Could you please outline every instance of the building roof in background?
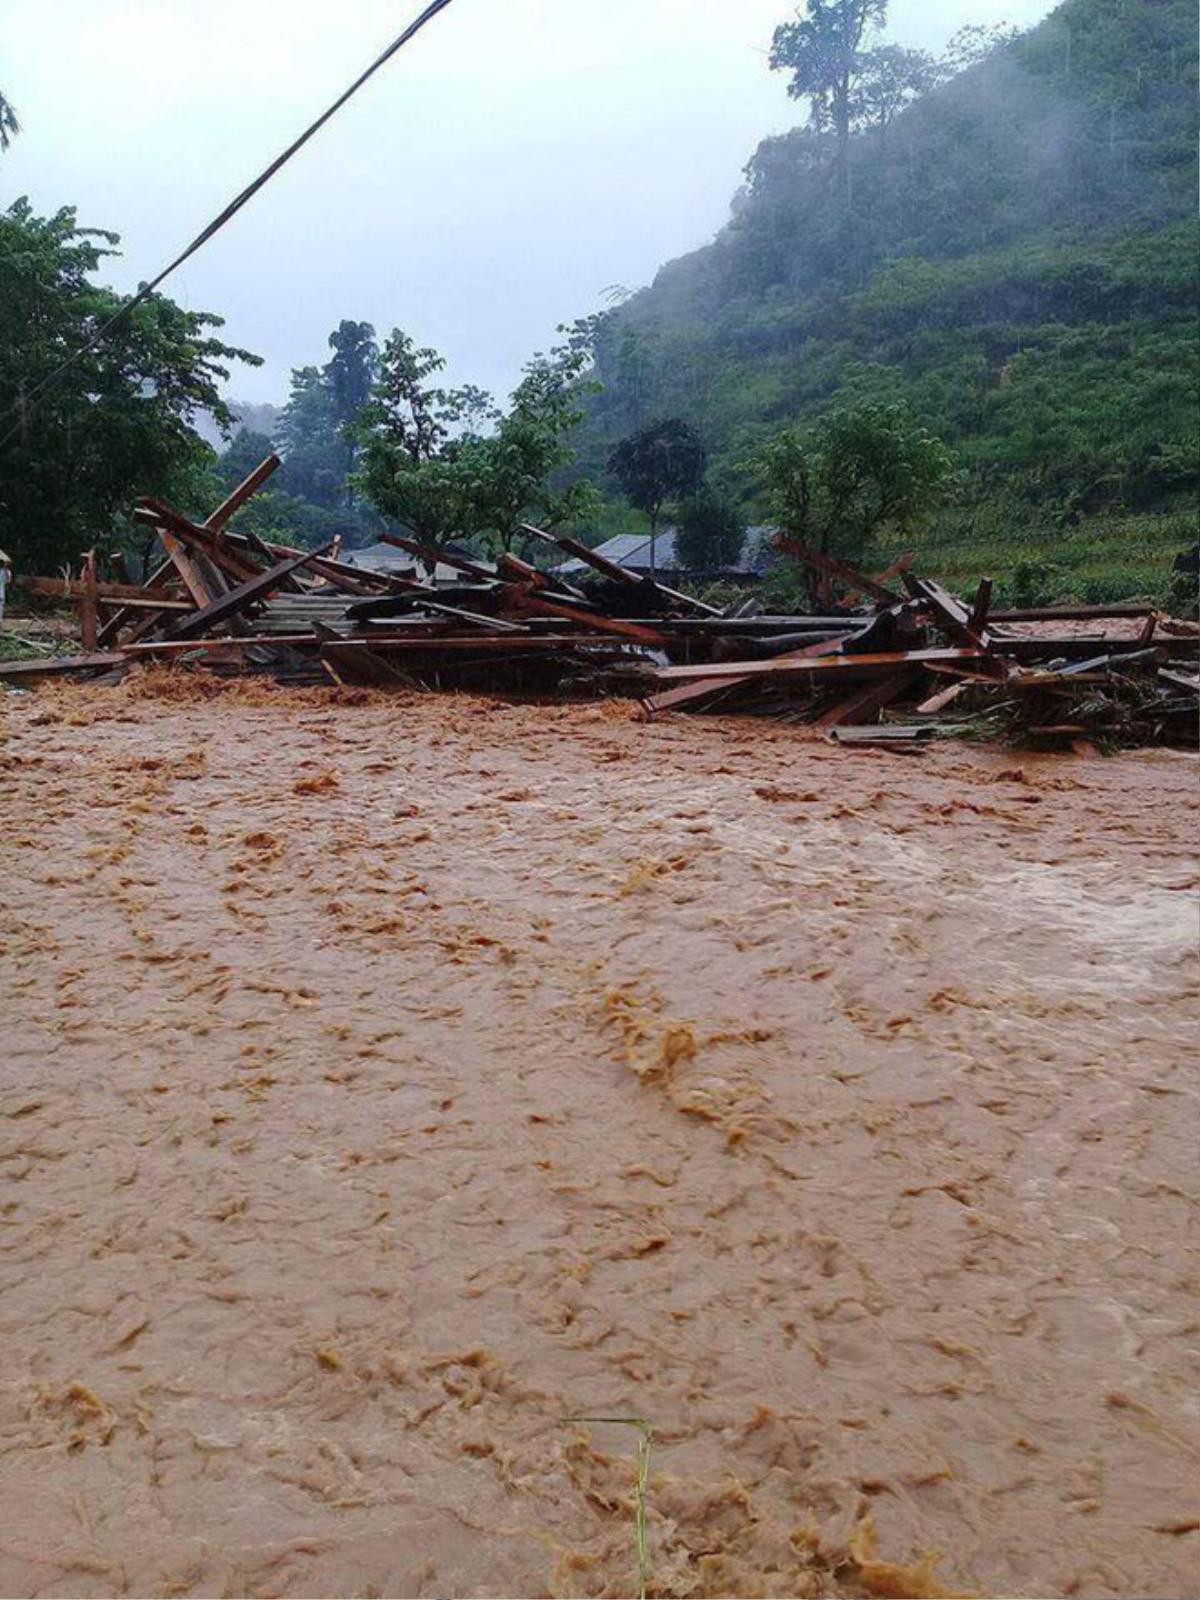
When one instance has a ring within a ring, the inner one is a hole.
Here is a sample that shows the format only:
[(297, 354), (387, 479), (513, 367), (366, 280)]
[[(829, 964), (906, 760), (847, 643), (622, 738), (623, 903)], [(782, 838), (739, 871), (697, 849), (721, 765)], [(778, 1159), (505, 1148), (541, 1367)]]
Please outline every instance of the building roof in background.
[(345, 563), (380, 572), (398, 572), (412, 570), (415, 565), (414, 557), (403, 551), (382, 541), (368, 546), (344, 551), (341, 558)]
[[(594, 547), (597, 554), (636, 572), (649, 572), (651, 568), (651, 539), (646, 534), (619, 534)], [(722, 570), (744, 576), (760, 576), (768, 570), (776, 557), (770, 543), (775, 528), (756, 525), (747, 529), (742, 552), (737, 562)], [(688, 570), (679, 563), (675, 548), (676, 526), (668, 526), (657, 534), (654, 565), (661, 571), (678, 572)], [(563, 574), (576, 574), (590, 570), (585, 562), (574, 558), (554, 569)]]
[[(406, 576), (425, 576), (424, 569), (418, 574), (418, 563), (415, 557), (398, 547), (382, 542), (346, 551), (341, 558), (346, 563), (387, 575)], [(463, 582), (463, 575), (455, 568), (439, 563), (434, 572), (434, 583)], [(492, 565), (453, 542), (445, 547), (453, 553), (462, 555), (488, 568)]]

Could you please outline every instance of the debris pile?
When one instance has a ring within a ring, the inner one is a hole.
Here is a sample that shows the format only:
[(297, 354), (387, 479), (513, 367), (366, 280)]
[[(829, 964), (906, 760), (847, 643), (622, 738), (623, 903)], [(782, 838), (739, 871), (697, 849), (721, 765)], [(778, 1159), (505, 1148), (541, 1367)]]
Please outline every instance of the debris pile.
[[(266, 672), (283, 681), (536, 692), (617, 692), (639, 696), (649, 717), (670, 710), (714, 709), (780, 717), (849, 744), (918, 748), (936, 736), (975, 733), (1065, 742), (1195, 743), (1200, 705), (1200, 628), (1137, 604), (992, 611), (992, 581), (983, 578), (969, 606), (902, 560), (877, 579), (780, 535), (778, 549), (818, 573), (827, 615), (766, 615), (754, 598), (724, 609), (625, 569), (568, 537), (525, 526), (527, 545), (553, 549), (558, 563), (546, 570), (508, 552), (491, 563), (398, 535), (383, 535), (412, 562), (401, 571), (379, 572), (342, 559), (336, 547), (299, 551), (229, 527), (235, 515), (280, 463), (272, 455), (201, 524), (151, 497), (140, 502), (134, 517), (157, 535), (163, 558), (143, 583), (100, 581), (92, 555), (76, 577), (26, 577), (26, 591), (78, 605), (82, 654), (0, 664), (0, 679), (17, 682), (59, 672), (113, 679), (139, 661), (175, 661), (226, 673)], [(837, 592), (853, 595), (862, 610), (835, 604)]]

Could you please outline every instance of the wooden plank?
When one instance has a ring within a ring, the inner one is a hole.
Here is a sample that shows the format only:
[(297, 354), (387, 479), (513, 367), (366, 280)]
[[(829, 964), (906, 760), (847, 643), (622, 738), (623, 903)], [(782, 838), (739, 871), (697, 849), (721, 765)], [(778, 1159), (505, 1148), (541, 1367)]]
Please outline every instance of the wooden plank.
[(314, 631), (320, 642), (320, 659), (339, 683), (354, 682), (392, 687), (411, 686), (410, 680), (376, 652), (370, 649), (359, 649), (347, 652), (341, 648), (344, 641), (335, 631), (324, 624), (314, 621)]
[[(175, 564), (168, 558), (151, 573), (143, 586), (143, 592), (150, 593), (161, 591), (176, 576)], [(106, 622), (101, 630), (98, 641), (101, 646), (108, 645), (116, 639), (124, 627), (134, 619), (134, 613), (127, 611), (118, 611)], [(132, 637), (140, 637), (154, 625), (154, 617), (148, 616), (139, 621)]]
[(917, 707), (917, 714), (922, 715), (935, 715), (963, 695), (969, 686), (967, 682), (959, 681), (937, 691)]
[[(622, 642), (602, 634), (530, 634), (516, 636), (481, 634), (466, 636), (440, 635), (421, 638), (388, 635), (340, 638), (338, 643), (348, 648), (400, 653), (478, 652), (579, 650), (603, 648), (611, 650)], [(314, 632), (301, 634), (277, 635), (256, 635), (210, 640), (156, 640), (124, 645), (119, 648), (124, 656), (171, 656), (210, 647), (226, 650), (259, 646), (301, 648), (319, 643)]]
[[(247, 529), (242, 531), (241, 536), (245, 541), (248, 550), (260, 560), (267, 567), (274, 565), (280, 558), (274, 555), (271, 550), (256, 532)], [(294, 574), (290, 574), (283, 581), (281, 586), (287, 593), (304, 593), (303, 586)]]
[(580, 609), (571, 605), (546, 598), (544, 594), (534, 595), (519, 585), (509, 585), (506, 597), (511, 607), (519, 614), (531, 613), (557, 617), (578, 623), (583, 628), (614, 635), (630, 642), (661, 648), (666, 646), (668, 638), (658, 630)]
[[(345, 592), (366, 596), (396, 589), (404, 581), (325, 556), (314, 559), (309, 569), (312, 573), (323, 577)], [(252, 551), (249, 534), (230, 531), (225, 534), (223, 541), (226, 547), (253, 553), (260, 559), (266, 558), (268, 565), (292, 556), (304, 554), (304, 550), (272, 541), (264, 541), (254, 535), (255, 543)], [(256, 567), (250, 570), (256, 572), (261, 569)]]
[(1003, 609), (992, 612), (991, 619), (993, 623), (1052, 620), (1072, 621), (1143, 617), (1154, 608), (1145, 602), (1070, 606), (1053, 606)]
[(94, 547), (84, 557), (82, 573), (80, 612), (80, 624), (81, 642), (85, 653), (94, 653), (97, 649), (99, 622), (97, 587), (96, 556)]
[(909, 551), (900, 555), (882, 572), (874, 575), (873, 581), (881, 586), (885, 585), (893, 579), (899, 577), (910, 568), (916, 557), (916, 551)]
[(240, 508), (245, 504), (282, 464), (281, 458), (273, 453), (266, 458), (235, 488), (227, 498), (205, 521), (204, 527), (217, 533), (224, 528)]
[(172, 630), (175, 640), (193, 639), (203, 636), (212, 628), (236, 616), (257, 599), (279, 586), (280, 581), (290, 573), (306, 565), (324, 552), (323, 550), (292, 557), (244, 582), (185, 619)]
[(993, 580), (985, 575), (980, 580), (969, 618), (969, 626), (973, 634), (980, 637), (987, 626), (993, 589)]
[(499, 558), (498, 568), (518, 583), (522, 583), (540, 592), (563, 595), (583, 603), (590, 608), (592, 603), (582, 591), (568, 581), (546, 573), (508, 552), (503, 552)]
[[(642, 700), (643, 709), (651, 716), (663, 711), (681, 708), (704, 699), (716, 691), (735, 688), (751, 680), (743, 676), (732, 675), (714, 677), (698, 684), (684, 684)], [(847, 633), (837, 638), (818, 642), (801, 648), (775, 660), (795, 660), (810, 657), (838, 654), (846, 642), (854, 637), (854, 633)]]
[(151, 497), (144, 497), (134, 512), (134, 519), (143, 524), (168, 529), (178, 542), (200, 557), (210, 562), (228, 587), (229, 582), (236, 584), (258, 575), (259, 569), (232, 547), (232, 540), (227, 540), (218, 548), (218, 536)]
[(492, 583), (496, 581), (496, 573), (458, 554), (428, 546), (406, 537), (385, 532), (380, 535), (381, 541), (417, 556), (429, 566), (444, 565), (485, 582)]
[(812, 567), (826, 576), (840, 582), (844, 586), (889, 606), (898, 604), (900, 597), (879, 583), (840, 560), (814, 550), (800, 542), (778, 532), (773, 541), (776, 549)]
[(964, 647), (940, 647), (913, 651), (868, 653), (854, 655), (783, 657), (765, 660), (718, 664), (671, 666), (655, 669), (654, 681), (666, 683), (701, 681), (706, 678), (736, 674), (746, 680), (814, 676), (826, 677), (885, 674), (897, 667), (979, 661), (985, 657), (983, 651)]
[[(1045, 639), (1005, 637), (999, 640), (993, 636), (995, 650), (1017, 661), (1047, 661), (1057, 658), (1082, 659), (1136, 648), (1136, 642), (1131, 640), (1116, 640), (1102, 636)], [(1175, 654), (1190, 655), (1200, 650), (1200, 637), (1170, 637), (1159, 635), (1154, 648)]]
[(110, 599), (103, 596), (98, 597), (98, 604), (103, 608), (115, 608), (132, 613), (151, 613), (155, 615), (165, 616), (172, 613), (194, 611), (194, 604), (190, 599), (148, 595), (120, 599)]
[(466, 622), (480, 627), (490, 632), (503, 633), (524, 633), (529, 631), (520, 624), (446, 604), (423, 597), (419, 603), (423, 609), (445, 616), (455, 621)]
[(867, 684), (828, 710), (815, 721), (814, 726), (821, 731), (832, 730), (845, 723), (861, 721), (872, 716), (915, 684), (921, 675), (918, 669), (897, 672), (881, 681)]
[(723, 614), (719, 608), (662, 584), (657, 579), (624, 567), (568, 536), (549, 533), (530, 524), (521, 524), (521, 531), (575, 557), (610, 579), (641, 589), (648, 588), (674, 602), (682, 604), (703, 615), (719, 619)]
[(994, 642), (986, 627), (978, 628), (973, 625), (971, 614), (961, 602), (933, 580), (916, 578), (909, 574), (904, 574), (904, 581), (910, 593), (930, 607), (944, 627), (970, 647), (986, 652), (990, 650)]
[[(82, 579), (76, 579), (39, 576), (23, 576), (20, 580), (21, 587), (28, 592), (47, 598), (65, 601), (79, 601), (85, 597), (85, 586)], [(167, 601), (148, 593), (145, 586), (96, 580), (91, 588), (98, 602), (120, 603), (126, 601), (133, 603), (163, 604)], [(178, 600), (178, 604), (189, 604)]]
[(166, 553), (175, 566), (189, 594), (198, 607), (205, 608), (213, 603), (221, 591), (213, 585), (210, 574), (203, 569), (190, 550), (169, 530), (160, 527), (158, 531), (160, 540)]
[(0, 661), (0, 679), (16, 680), (113, 667), (119, 665), (127, 659), (123, 653), (102, 651), (79, 654), (65, 657), (47, 657), (36, 660), (14, 661)]

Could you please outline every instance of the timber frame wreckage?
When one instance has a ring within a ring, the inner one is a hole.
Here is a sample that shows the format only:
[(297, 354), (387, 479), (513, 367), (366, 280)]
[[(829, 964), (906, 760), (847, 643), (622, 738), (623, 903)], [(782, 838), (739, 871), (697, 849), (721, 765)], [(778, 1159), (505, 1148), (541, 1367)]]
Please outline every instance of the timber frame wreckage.
[[(505, 552), (494, 565), (390, 533), (383, 538), (412, 558), (408, 571), (381, 573), (342, 559), (335, 546), (305, 552), (231, 529), (232, 519), (281, 463), (271, 455), (201, 524), (150, 497), (138, 503), (134, 519), (157, 536), (162, 558), (143, 583), (101, 581), (93, 551), (76, 575), (23, 578), (26, 593), (78, 606), (80, 651), (70, 655), (0, 663), (0, 682), (16, 687), (57, 674), (111, 684), (143, 662), (167, 661), (224, 674), (267, 673), (283, 683), (466, 689), (495, 694), (617, 694), (639, 698), (648, 718), (667, 711), (711, 709), (779, 718), (848, 744), (915, 749), (940, 736), (1016, 737), (1049, 746), (1078, 743), (1195, 745), (1200, 714), (1200, 627), (1138, 604), (991, 610), (992, 582), (983, 577), (969, 603), (913, 572), (909, 557), (875, 578), (778, 534), (775, 548), (819, 573), (827, 615), (768, 615), (754, 598), (724, 609), (621, 566), (572, 539), (525, 526), (527, 545), (553, 550), (572, 577)], [(834, 603), (836, 594), (854, 597), (860, 609)]]

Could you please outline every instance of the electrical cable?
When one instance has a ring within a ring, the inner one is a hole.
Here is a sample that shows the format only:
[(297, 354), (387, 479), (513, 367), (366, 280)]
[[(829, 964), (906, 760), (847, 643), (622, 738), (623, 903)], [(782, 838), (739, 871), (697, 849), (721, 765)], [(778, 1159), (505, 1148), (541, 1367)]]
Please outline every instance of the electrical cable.
[(453, 0), (430, 0), (421, 13), (308, 128), (221, 211), (183, 251), (98, 328), (88, 341), (33, 387), (10, 410), (19, 417), (17, 423), (0, 438), (0, 448), (24, 427), (27, 410), (68, 371), (106, 339), (137, 307), (151, 297), (162, 283), (218, 233), (367, 82), (381, 68), (429, 22)]

